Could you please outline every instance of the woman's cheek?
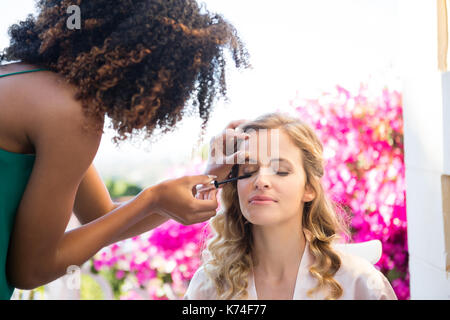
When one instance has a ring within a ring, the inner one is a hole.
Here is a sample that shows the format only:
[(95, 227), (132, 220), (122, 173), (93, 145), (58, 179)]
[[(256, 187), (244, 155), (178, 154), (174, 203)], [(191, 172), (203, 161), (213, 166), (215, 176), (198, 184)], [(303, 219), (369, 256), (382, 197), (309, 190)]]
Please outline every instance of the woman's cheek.
[(238, 181), (237, 186), (238, 195), (241, 205), (244, 205), (245, 201), (248, 197), (248, 190), (247, 192), (248, 187), (248, 183), (245, 183), (247, 182), (240, 180), (242, 181)]
[(304, 190), (301, 183), (299, 183), (298, 179), (290, 179), (283, 182), (285, 183), (279, 184), (278, 193), (280, 196), (280, 198), (291, 205), (298, 204), (296, 203), (300, 202), (303, 196)]

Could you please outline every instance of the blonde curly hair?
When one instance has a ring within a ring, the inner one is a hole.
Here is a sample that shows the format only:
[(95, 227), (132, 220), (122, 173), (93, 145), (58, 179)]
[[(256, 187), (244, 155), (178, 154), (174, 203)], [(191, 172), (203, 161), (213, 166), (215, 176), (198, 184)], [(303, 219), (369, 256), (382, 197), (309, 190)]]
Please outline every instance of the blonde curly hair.
[[(280, 129), (287, 133), (294, 143), (302, 151), (303, 165), (306, 175), (306, 183), (315, 193), (315, 198), (311, 201), (305, 203), (302, 215), (302, 227), (309, 236), (309, 246), (314, 259), (314, 263), (309, 270), (312, 276), (317, 279), (318, 283), (316, 287), (309, 290), (307, 294), (311, 297), (313, 293), (328, 288), (330, 293), (324, 299), (338, 299), (343, 293), (343, 288), (333, 277), (341, 266), (341, 259), (331, 245), (333, 241), (342, 236), (349, 237), (348, 222), (343, 215), (337, 213), (337, 206), (327, 198), (320, 181), (324, 173), (323, 158), (323, 146), (314, 131), (307, 125), (294, 117), (279, 113), (271, 113), (262, 116), (253, 121), (240, 125), (243, 131), (262, 129)], [(253, 247), (252, 226), (243, 215), (240, 208), (236, 181), (224, 185), (221, 194), (221, 200), (222, 210), (214, 217), (210, 221), (212, 236), (207, 242), (206, 249), (203, 253), (203, 262), (204, 270), (215, 286), (218, 299), (245, 299), (249, 296), (247, 291), (248, 277), (254, 267), (251, 254)], [(238, 165), (234, 165), (230, 175), (237, 175)]]

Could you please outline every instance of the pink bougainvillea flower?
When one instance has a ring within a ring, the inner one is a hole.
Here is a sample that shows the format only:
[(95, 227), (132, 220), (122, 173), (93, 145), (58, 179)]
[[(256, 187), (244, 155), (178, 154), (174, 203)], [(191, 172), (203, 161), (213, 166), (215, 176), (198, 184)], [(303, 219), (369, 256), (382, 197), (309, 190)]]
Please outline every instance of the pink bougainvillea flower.
[[(402, 98), (400, 93), (386, 88), (376, 95), (371, 94), (367, 85), (362, 85), (356, 93), (337, 85), (334, 91), (324, 93), (315, 99), (303, 99), (296, 97), (291, 103), (299, 118), (314, 127), (324, 146), (324, 155), (326, 163), (325, 174), (322, 181), (327, 193), (339, 206), (342, 212), (347, 212), (351, 216), (352, 241), (357, 242), (379, 239), (383, 245), (383, 254), (376, 267), (388, 277), (399, 299), (409, 299), (409, 282), (405, 195), (405, 172), (403, 156), (403, 137)], [(208, 222), (188, 226), (184, 226), (173, 221), (168, 221), (159, 227), (148, 233), (113, 245), (105, 249), (93, 259), (95, 270), (102, 270), (114, 267), (116, 271), (115, 275), (117, 279), (128, 278), (146, 292), (150, 299), (177, 299), (183, 296), (190, 280), (201, 263), (200, 255), (209, 232)], [(207, 162), (198, 156), (189, 165), (172, 167), (166, 176), (172, 178), (188, 175), (202, 174)], [(122, 295), (122, 299), (142, 299), (142, 296), (132, 290)]]

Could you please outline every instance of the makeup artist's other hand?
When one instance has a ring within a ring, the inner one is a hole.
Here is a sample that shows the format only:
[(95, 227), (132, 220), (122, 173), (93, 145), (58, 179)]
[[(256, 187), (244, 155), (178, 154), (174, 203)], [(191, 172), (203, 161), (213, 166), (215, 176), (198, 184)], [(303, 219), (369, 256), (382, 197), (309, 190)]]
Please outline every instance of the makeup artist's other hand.
[(216, 197), (216, 192), (211, 192), (208, 197), (196, 198), (196, 185), (203, 184), (209, 184), (213, 178), (206, 175), (198, 175), (196, 176), (187, 176), (175, 179), (167, 180), (151, 187), (152, 193), (154, 196), (154, 204), (151, 209), (152, 212), (171, 218), (184, 225), (188, 225), (202, 222), (207, 220), (215, 215), (218, 204)]
[[(247, 139), (249, 135), (236, 129), (238, 126), (249, 121), (243, 119), (230, 122), (222, 132), (214, 137), (210, 140), (209, 157), (207, 167), (204, 174), (211, 175), (216, 175), (218, 182), (227, 179), (232, 169), (233, 165), (237, 163), (237, 156), (239, 152), (236, 148), (236, 140), (242, 140)], [(231, 154), (226, 154), (226, 144), (233, 146), (233, 150)], [(222, 151), (221, 154), (216, 154), (216, 150)], [(217, 147), (221, 145), (221, 149)], [(218, 161), (218, 159), (222, 159), (222, 161)]]

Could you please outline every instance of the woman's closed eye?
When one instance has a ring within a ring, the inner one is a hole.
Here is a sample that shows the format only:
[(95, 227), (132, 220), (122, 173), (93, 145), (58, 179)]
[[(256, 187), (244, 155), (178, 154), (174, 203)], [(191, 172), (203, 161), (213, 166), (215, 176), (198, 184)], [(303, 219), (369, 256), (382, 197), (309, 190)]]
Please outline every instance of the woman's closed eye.
[[(242, 175), (252, 175), (259, 171), (259, 169), (257, 170), (252, 170), (254, 171), (248, 170), (244, 170), (242, 171)], [(282, 176), (286, 176), (290, 173), (289, 172), (281, 171), (277, 171), (276, 174)]]

